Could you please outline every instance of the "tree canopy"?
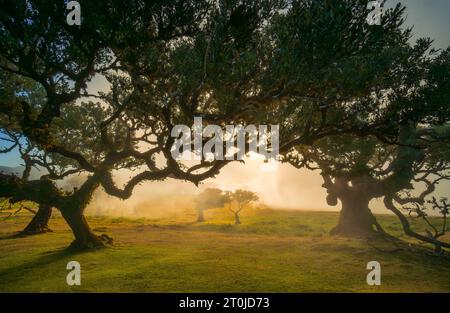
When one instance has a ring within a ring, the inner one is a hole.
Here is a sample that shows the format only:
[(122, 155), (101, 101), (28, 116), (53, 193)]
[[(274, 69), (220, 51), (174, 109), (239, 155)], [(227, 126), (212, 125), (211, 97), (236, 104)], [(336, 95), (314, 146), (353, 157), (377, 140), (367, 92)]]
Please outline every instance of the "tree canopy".
[[(399, 5), (385, 13), (380, 26), (372, 27), (366, 23), (367, 1), (299, 1), (265, 0), (244, 1), (175, 0), (165, 1), (80, 1), (83, 13), (80, 27), (66, 24), (65, 1), (21, 0), (2, 4), (0, 14), (0, 131), (18, 140), (6, 141), (0, 152), (11, 153), (25, 142), (31, 148), (22, 158), (30, 158), (47, 172), (39, 180), (2, 173), (0, 177), (0, 196), (12, 202), (27, 200), (59, 209), (75, 235), (74, 247), (97, 247), (111, 240), (106, 236), (97, 236), (91, 231), (84, 216), (84, 211), (96, 189), (102, 187), (108, 194), (123, 199), (129, 198), (140, 183), (171, 178), (189, 181), (195, 184), (216, 175), (230, 160), (197, 161), (193, 164), (173, 157), (171, 151), (175, 139), (170, 135), (173, 127), (180, 124), (192, 127), (195, 117), (202, 117), (205, 123), (220, 125), (243, 123), (280, 125), (280, 153), (287, 154), (298, 148), (337, 135), (374, 136), (377, 140), (404, 145), (410, 133), (419, 123), (440, 124), (448, 121), (448, 50), (440, 54), (430, 53), (431, 41), (423, 39), (413, 46), (409, 42), (411, 30), (403, 28), (405, 8)], [(79, 173), (84, 181), (72, 191), (63, 191), (58, 184), (62, 179)], [(107, 81), (109, 90), (91, 94), (89, 86), (92, 80), (100, 77)], [(122, 169), (129, 170), (131, 177), (122, 187), (115, 180), (115, 172)], [(429, 138), (439, 139), (435, 132), (426, 132)], [(414, 105), (418, 99), (422, 105), (418, 108)]]

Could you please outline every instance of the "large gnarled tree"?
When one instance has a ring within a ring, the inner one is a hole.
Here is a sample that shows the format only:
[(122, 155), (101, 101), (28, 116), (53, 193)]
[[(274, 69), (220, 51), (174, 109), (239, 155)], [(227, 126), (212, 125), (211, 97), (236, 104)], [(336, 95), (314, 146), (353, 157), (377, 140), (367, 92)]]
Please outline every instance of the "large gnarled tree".
[[(191, 126), (195, 116), (203, 117), (204, 121), (222, 125), (236, 119), (247, 99), (253, 96), (256, 89), (254, 74), (264, 70), (257, 47), (262, 40), (261, 33), (272, 17), (280, 8), (279, 1), (230, 2), (192, 1), (137, 1), (124, 5), (119, 1), (80, 1), (83, 8), (82, 26), (70, 27), (65, 22), (65, 3), (47, 3), (40, 1), (20, 1), (6, 4), (0, 9), (0, 67), (3, 73), (26, 78), (40, 85), (44, 91), (45, 102), (39, 102), (20, 95), (12, 88), (12, 96), (1, 103), (2, 129), (8, 130), (13, 128), (16, 135), (25, 138), (43, 155), (51, 155), (51, 160), (58, 160), (58, 165), (43, 166), (50, 172), (37, 180), (30, 180), (12, 175), (0, 174), (0, 195), (13, 203), (27, 200), (35, 202), (41, 206), (58, 208), (75, 236), (72, 246), (82, 248), (100, 246), (111, 240), (107, 235), (98, 236), (91, 231), (84, 216), (84, 211), (95, 190), (101, 186), (108, 194), (124, 199), (129, 198), (137, 185), (145, 181), (173, 178), (190, 181), (196, 184), (216, 174), (228, 161), (201, 161), (196, 164), (186, 164), (172, 156), (171, 150), (175, 139), (171, 135), (172, 126), (179, 124)], [(90, 95), (87, 85), (96, 75), (105, 77), (111, 90)], [(79, 186), (69, 191), (60, 190), (59, 181), (77, 173), (83, 178)], [(114, 172), (124, 168), (134, 175), (122, 187), (114, 183)], [(5, 150), (14, 151), (14, 143)]]

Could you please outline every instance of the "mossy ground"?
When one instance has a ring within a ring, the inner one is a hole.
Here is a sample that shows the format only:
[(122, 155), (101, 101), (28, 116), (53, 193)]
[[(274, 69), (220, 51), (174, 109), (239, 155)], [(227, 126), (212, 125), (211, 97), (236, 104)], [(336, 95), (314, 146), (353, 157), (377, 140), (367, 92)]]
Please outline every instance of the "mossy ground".
[[(335, 292), (450, 292), (450, 262), (443, 258), (407, 251), (397, 251), (389, 243), (329, 236), (328, 232), (337, 222), (338, 213), (276, 210), (254, 210), (242, 216), (242, 225), (232, 225), (232, 216), (211, 210), (207, 212), (207, 222), (195, 223), (194, 213), (172, 218), (157, 219), (135, 219), (88, 216), (91, 227), (98, 233), (106, 233), (114, 238), (114, 247), (99, 250), (76, 253), (66, 250), (73, 237), (61, 217), (55, 214), (49, 225), (55, 232), (21, 238), (11, 238), (12, 234), (22, 229), (31, 218), (29, 213), (20, 214), (0, 222), (0, 292)], [(382, 285), (373, 287), (366, 284), (366, 264), (373, 260), (380, 262), (382, 273)], [(66, 283), (66, 265), (71, 259), (81, 263), (81, 286), (70, 287)], [(386, 230), (402, 238), (400, 227), (394, 216), (377, 216)], [(5, 216), (3, 211), (0, 220)]]

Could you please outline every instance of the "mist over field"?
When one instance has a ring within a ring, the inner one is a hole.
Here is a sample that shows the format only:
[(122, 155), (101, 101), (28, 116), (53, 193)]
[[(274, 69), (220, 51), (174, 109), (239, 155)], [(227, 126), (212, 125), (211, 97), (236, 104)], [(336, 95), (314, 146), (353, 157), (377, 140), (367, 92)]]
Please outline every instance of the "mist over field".
[[(323, 181), (318, 171), (314, 171), (303, 169), (298, 170), (287, 164), (280, 163), (277, 169), (273, 171), (261, 171), (262, 162), (255, 160), (246, 160), (245, 164), (237, 162), (230, 164), (222, 170), (218, 176), (201, 183), (198, 187), (191, 183), (170, 179), (159, 182), (145, 182), (137, 187), (130, 199), (123, 200), (107, 195), (101, 188), (94, 193), (94, 197), (87, 209), (87, 215), (100, 215), (153, 218), (174, 217), (195, 210), (194, 197), (204, 189), (212, 187), (231, 191), (241, 188), (249, 189), (257, 193), (260, 198), (259, 203), (264, 206), (268, 206), (274, 209), (325, 211), (337, 211), (341, 210), (341, 205), (329, 206), (326, 201), (326, 189), (322, 188)], [(61, 187), (69, 191), (76, 187), (78, 188), (86, 177), (82, 175), (72, 175), (60, 183)], [(371, 202), (371, 210), (378, 214), (393, 214), (386, 209), (380, 199), (376, 199)], [(437, 194), (443, 197), (450, 197), (450, 182), (445, 182), (437, 186)], [(124, 170), (114, 172), (115, 178), (120, 185), (126, 182), (131, 172)], [(16, 172), (21, 168), (17, 167)]]

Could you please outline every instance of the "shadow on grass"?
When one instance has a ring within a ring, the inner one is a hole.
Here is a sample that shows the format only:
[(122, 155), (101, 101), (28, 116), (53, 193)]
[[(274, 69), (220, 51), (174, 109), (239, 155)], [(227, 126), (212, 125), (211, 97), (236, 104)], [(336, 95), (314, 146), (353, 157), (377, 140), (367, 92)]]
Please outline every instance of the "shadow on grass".
[(13, 233), (8, 233), (0, 236), (0, 240), (8, 240), (13, 239), (20, 238), (19, 236), (20, 232), (15, 232)]
[(70, 247), (67, 247), (58, 249), (42, 252), (39, 257), (35, 258), (32, 260), (0, 271), (0, 282), (4, 283), (9, 280), (13, 280), (19, 277), (26, 275), (26, 272), (35, 270), (50, 264), (66, 259), (72, 258), (73, 256), (82, 254), (90, 251), (74, 249)]
[(21, 231), (15, 232), (0, 236), (0, 240), (8, 240), (12, 239), (25, 238), (27, 237), (41, 235), (54, 232), (51, 230), (46, 230), (48, 231), (34, 232), (25, 232)]

